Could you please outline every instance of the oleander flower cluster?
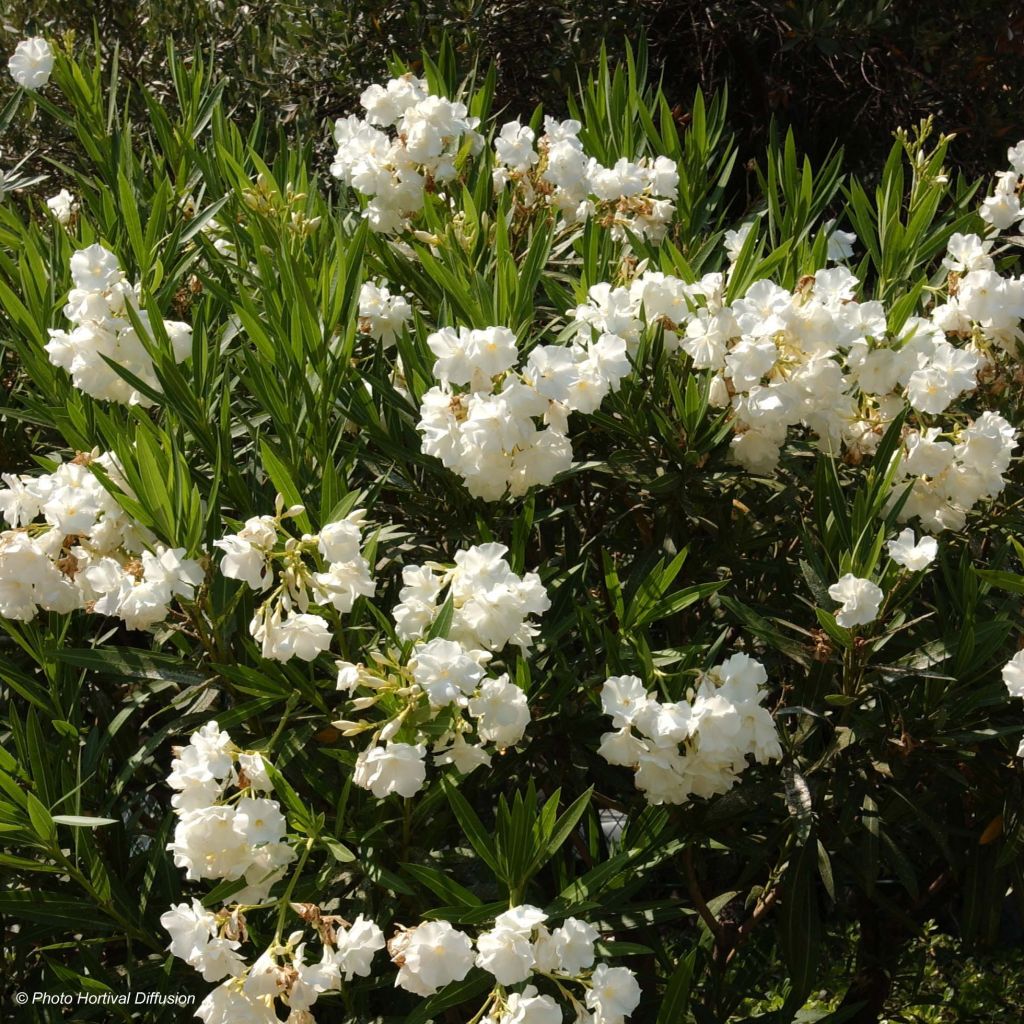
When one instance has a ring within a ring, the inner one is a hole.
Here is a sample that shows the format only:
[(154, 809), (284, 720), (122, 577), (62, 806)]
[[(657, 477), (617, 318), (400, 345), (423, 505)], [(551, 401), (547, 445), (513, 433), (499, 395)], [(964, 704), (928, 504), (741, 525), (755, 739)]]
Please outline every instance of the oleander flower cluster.
[(296, 856), (286, 839), (287, 823), (278, 802), (267, 795), (273, 788), (261, 753), (240, 750), (216, 721), (210, 721), (190, 737), (189, 744), (176, 752), (166, 784), (176, 792), (170, 801), (177, 817), (173, 839), (167, 846), (177, 867), (185, 870), (188, 880), (244, 880), (246, 886), (232, 896), (238, 904), (262, 902)]
[(611, 764), (634, 768), (636, 785), (650, 804), (683, 804), (692, 797), (707, 798), (730, 791), (748, 765), (748, 757), (763, 765), (781, 757), (781, 748), (773, 716), (761, 705), (768, 695), (766, 671), (759, 661), (739, 652), (702, 675), (699, 684), (686, 700), (663, 702), (635, 675), (611, 677), (602, 685), (601, 700), (605, 714), (611, 717), (614, 731), (603, 734), (598, 752)]
[[(380, 799), (395, 793), (408, 799), (425, 785), (428, 748), (438, 765), (452, 764), (463, 775), (490, 763), (489, 745), (500, 752), (522, 741), (531, 716), (525, 692), (504, 672), (496, 675), (489, 670), (490, 661), (510, 644), (526, 648), (539, 628), (531, 619), (542, 614), (551, 604), (537, 574), (516, 575), (508, 564), (504, 545), (486, 544), (456, 552), (454, 565), (405, 566), (399, 604), (393, 610), (396, 634), (412, 646), (403, 651), (370, 651), (364, 663), (338, 662), (337, 690), (346, 693), (345, 717), (334, 723), (347, 737), (372, 732), (370, 744), (359, 753), (352, 779)], [(445, 636), (424, 637), (444, 607), (451, 607), (451, 618)], [(356, 718), (372, 711), (372, 719)]]
[(221, 983), (207, 994), (194, 1014), (207, 1024), (237, 1024), (241, 1021), (263, 1024), (279, 1023), (278, 1006), (288, 1011), (287, 1022), (305, 1024), (313, 1020), (309, 1011), (323, 993), (340, 992), (344, 982), (371, 975), (374, 955), (385, 946), (383, 934), (374, 922), (360, 914), (351, 922), (336, 914), (324, 914), (316, 904), (297, 904), (293, 909), (313, 927), (314, 937), (310, 938), (304, 929), (294, 930), (285, 938), (276, 939), (248, 963), (243, 952), (248, 936), (246, 916), (240, 906), (210, 911), (195, 897), (190, 903), (179, 903), (161, 916), (161, 924), (171, 936), (170, 952), (202, 974), (205, 981)]
[[(990, 269), (991, 259), (968, 255), (988, 245), (975, 236), (953, 235), (947, 259), (955, 268), (976, 267), (958, 279), (952, 269), (955, 295), (933, 309), (930, 317), (910, 316), (898, 331), (890, 331), (886, 309), (877, 300), (857, 301), (858, 280), (845, 266), (819, 270), (791, 292), (769, 280), (756, 281), (731, 303), (725, 302), (726, 274), (709, 273), (693, 284), (645, 269), (627, 286), (595, 285), (573, 316), (598, 331), (619, 336), (633, 352), (645, 328), (660, 328), (668, 351), (683, 351), (697, 370), (711, 371), (709, 395), (711, 404), (728, 411), (733, 431), (731, 456), (749, 471), (762, 475), (774, 473), (791, 430), (806, 428), (824, 451), (856, 461), (871, 455), (891, 421), (905, 409), (913, 415), (904, 433), (900, 479), (914, 488), (900, 514), (904, 522), (916, 517), (927, 530), (961, 529), (971, 508), (1001, 493), (1018, 434), (1005, 417), (990, 409), (968, 422), (953, 403), (999, 373), (1000, 353), (1016, 345), (1024, 312), (1024, 278), (1003, 278)], [(952, 321), (951, 302), (965, 320)]]
[(95, 450), (58, 465), (52, 473), (37, 475), (1, 475), (0, 513), (11, 528), (0, 533), (0, 615), (12, 620), (31, 621), (40, 610), (65, 613), (80, 609), (121, 619), (130, 629), (146, 630), (166, 620), (176, 599), (191, 602), (206, 573), (198, 561), (186, 556), (185, 548), (169, 548), (123, 510), (102, 479), (125, 494), (132, 494), (115, 456)]
[(609, 168), (587, 155), (579, 136), (582, 126), (578, 120), (559, 121), (547, 115), (544, 120), (544, 132), (538, 141), (533, 130), (517, 121), (505, 123), (494, 139), (495, 164), (492, 176), (496, 191), (512, 186), (517, 206), (527, 212), (540, 205), (556, 210), (565, 225), (571, 226), (595, 217), (616, 241), (626, 241), (630, 234), (656, 243), (663, 240), (673, 219), (680, 180), (675, 162), (666, 156), (643, 157), (635, 161), (622, 156)]
[[(590, 923), (567, 916), (559, 927), (549, 929), (545, 924), (549, 917), (539, 908), (524, 903), (496, 916), (493, 928), (478, 934), (474, 943), (472, 937), (444, 920), (424, 922), (411, 929), (400, 929), (388, 943), (388, 951), (399, 969), (395, 985), (422, 996), (429, 996), (450, 983), (463, 980), (474, 966), (490, 973), (498, 983), (484, 1007), (486, 1024), (558, 1024), (565, 1019), (561, 1000), (568, 1002), (578, 1024), (622, 1024), (639, 1004), (641, 990), (631, 969), (596, 962), (595, 943), (600, 934)], [(552, 981), (558, 997), (538, 992), (537, 982)], [(510, 993), (508, 987), (531, 983)]]
[(397, 336), (405, 329), (412, 316), (412, 309), (407, 297), (400, 292), (393, 292), (386, 281), (367, 281), (360, 287), (358, 311), (360, 331), (381, 342), (385, 349), (395, 346)]
[[(149, 349), (160, 344), (147, 311), (140, 308), (138, 286), (130, 284), (115, 254), (95, 243), (71, 255), (70, 264), (73, 287), (68, 294), (63, 314), (74, 326), (72, 330), (50, 329), (46, 351), (52, 364), (68, 371), (75, 387), (96, 399), (146, 407), (154, 405), (152, 397), (136, 388), (113, 368), (118, 366), (136, 377), (150, 390), (159, 392), (161, 388)], [(163, 320), (161, 330), (169, 341), (174, 361), (179, 363), (190, 357), (192, 346), (191, 327), (184, 322)], [(142, 330), (141, 336), (132, 320), (129, 308)], [(59, 218), (62, 214), (59, 205), (54, 211)]]
[(993, 192), (983, 200), (980, 211), (981, 216), (995, 233), (1010, 229), (1024, 217), (1024, 210), (1021, 206), (1020, 197), (1024, 172), (1024, 139), (1008, 149), (1007, 158), (1009, 166), (1006, 170), (997, 173)]
[[(318, 534), (292, 535), (285, 527), (286, 521), (302, 515), (305, 509), (298, 505), (285, 508), (283, 499), (279, 494), (275, 514), (250, 517), (239, 531), (213, 542), (224, 553), (219, 564), (221, 575), (241, 581), (258, 594), (269, 592), (257, 608), (249, 627), (265, 658), (286, 663), (294, 657), (309, 662), (331, 647), (332, 627), (326, 616), (331, 608), (335, 616), (350, 612), (359, 596), (372, 596), (375, 590), (368, 563), (362, 553), (364, 510), (353, 510), (343, 518), (324, 526)], [(309, 609), (318, 607), (324, 614)]]
[(427, 82), (408, 73), (383, 85), (372, 85), (361, 94), (360, 102), (366, 113), (362, 119), (355, 114), (337, 120), (333, 133), (338, 149), (330, 169), (332, 175), (367, 199), (363, 214), (374, 232), (393, 234), (406, 230), (423, 205), (425, 195), (455, 178), (462, 156), (479, 151), (484, 141), (476, 130), (480, 119), (470, 116), (464, 103), (430, 93)]
[(517, 338), (509, 328), (496, 326), (480, 329), (447, 327), (428, 335), (427, 342), (436, 359), (432, 371), (440, 383), (423, 396), (418, 427), (422, 437), (422, 452), (435, 457), (462, 478), (472, 495), (491, 501), (524, 495), (532, 486), (546, 486), (572, 465), (573, 450), (568, 435), (568, 417), (572, 412), (593, 413), (630, 370), (624, 342), (610, 333), (589, 339), (581, 335), (569, 345), (536, 345), (521, 363)]

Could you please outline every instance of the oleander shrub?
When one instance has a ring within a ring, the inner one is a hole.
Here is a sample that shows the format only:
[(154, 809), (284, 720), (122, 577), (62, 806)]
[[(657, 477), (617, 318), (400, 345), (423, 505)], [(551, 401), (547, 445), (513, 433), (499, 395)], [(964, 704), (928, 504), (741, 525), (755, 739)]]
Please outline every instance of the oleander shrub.
[(1022, 888), (1021, 461), (1023, 286), (1019, 258), (1024, 143), (981, 180), (950, 171), (948, 138), (926, 121), (897, 135), (871, 183), (847, 171), (841, 150), (817, 164), (799, 154), (793, 133), (775, 133), (753, 171), (758, 193), (740, 218), (729, 201), (739, 169), (724, 98), (697, 93), (681, 117), (633, 57), (599, 64), (566, 99), (568, 116), (509, 120), (496, 108), (494, 67), (466, 67), (446, 41), (411, 70), (398, 61), (323, 138), (238, 125), (208, 60), (167, 48), (166, 93), (125, 81), (101, 52), (33, 38), (13, 55), (3, 130), (61, 139), (60, 192), (27, 165), (9, 170), (0, 211), (0, 339), (4, 352), (1, 623), (0, 900), (11, 1019), (268, 1021), (388, 1021), (490, 1024), (878, 1021), (911, 1005), (892, 977), (941, 925), (968, 956), (998, 950)]

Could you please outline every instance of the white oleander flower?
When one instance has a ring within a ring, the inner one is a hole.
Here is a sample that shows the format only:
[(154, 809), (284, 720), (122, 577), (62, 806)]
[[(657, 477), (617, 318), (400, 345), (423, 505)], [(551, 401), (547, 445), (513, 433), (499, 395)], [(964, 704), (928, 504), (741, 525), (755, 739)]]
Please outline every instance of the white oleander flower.
[(895, 538), (887, 543), (887, 549), (892, 559), (898, 564), (912, 571), (917, 572), (925, 570), (935, 559), (938, 549), (938, 542), (932, 537), (922, 537), (921, 541), (916, 541), (913, 529), (906, 528)]
[(46, 205), (58, 223), (64, 226), (68, 225), (77, 206), (74, 196), (66, 189), (61, 189), (57, 194), (46, 200)]
[(839, 581), (829, 587), (828, 593), (831, 598), (841, 604), (841, 609), (835, 614), (836, 621), (841, 627), (850, 628), (867, 624), (875, 620), (878, 614), (884, 595), (880, 588), (869, 580), (857, 577), (850, 572), (842, 576)]
[(478, 954), (475, 961), (477, 966), (490, 972), (501, 985), (513, 985), (528, 978), (534, 966), (532, 937), (535, 931), (546, 920), (546, 916), (540, 909), (530, 905), (519, 905), (497, 916), (494, 928), (479, 935), (477, 941)]
[(466, 704), (467, 696), (474, 692), (484, 677), (486, 666), (491, 657), (489, 652), (465, 649), (461, 644), (440, 638), (436, 638), (428, 642), (414, 647), (409, 663), (415, 682), (427, 695), (430, 704), (434, 707), (441, 707), (454, 703)]
[(500, 1017), (499, 1024), (562, 1024), (564, 1017), (563, 1010), (551, 995), (539, 995), (535, 986), (527, 986), (523, 991), (509, 994), (504, 1011)]
[(476, 721), (478, 735), (486, 742), (493, 742), (501, 749), (513, 746), (521, 740), (530, 721), (530, 714), (526, 695), (518, 686), (510, 681), (506, 674), (494, 679), (487, 679), (481, 685), (477, 696), (468, 701), (468, 712)]
[(43, 88), (49, 80), (55, 61), (54, 54), (48, 42), (43, 37), (33, 37), (19, 42), (8, 62), (8, 68), (14, 82), (26, 89), (35, 90)]
[(473, 966), (474, 960), (471, 938), (446, 921), (428, 921), (420, 924), (413, 929), (402, 931), (392, 938), (388, 945), (392, 960), (399, 968), (395, 985), (418, 995), (429, 996), (453, 981), (461, 981)]
[(1002, 669), (1002, 679), (1011, 697), (1024, 698), (1024, 650), (1017, 652), (1014, 656)]
[(561, 926), (546, 933), (542, 930), (540, 936), (534, 944), (534, 958), (537, 969), (548, 973), (555, 972), (576, 976), (591, 968), (595, 961), (595, 943), (600, 935), (593, 926), (576, 918), (570, 917), (565, 919)]
[(595, 1011), (595, 1020), (601, 1024), (621, 1024), (636, 1008), (641, 998), (641, 990), (632, 971), (623, 967), (610, 967), (602, 963), (596, 967), (591, 978), (591, 987), (586, 996), (586, 1006)]
[(412, 318), (412, 309), (406, 297), (400, 293), (392, 294), (390, 286), (383, 282), (365, 282), (361, 287), (359, 298), (359, 316), (361, 329), (376, 340), (381, 341), (385, 348), (394, 346), (397, 337)]
[(385, 948), (386, 943), (382, 931), (374, 922), (360, 914), (348, 928), (338, 929), (335, 944), (336, 949), (335, 956), (339, 968), (345, 980), (349, 980), (353, 977), (366, 977), (371, 974), (373, 957), (378, 950)]
[(386, 746), (372, 746), (364, 750), (358, 755), (352, 781), (362, 788), (370, 790), (379, 800), (393, 793), (407, 798), (416, 794), (423, 786), (425, 779), (425, 761), (426, 747), (422, 744), (413, 745), (400, 742), (388, 742)]

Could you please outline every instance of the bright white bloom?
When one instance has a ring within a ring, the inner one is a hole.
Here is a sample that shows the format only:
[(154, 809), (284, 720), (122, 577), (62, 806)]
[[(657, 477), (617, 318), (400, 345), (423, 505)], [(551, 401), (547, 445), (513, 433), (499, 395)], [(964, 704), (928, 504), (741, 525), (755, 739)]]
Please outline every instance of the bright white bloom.
[(476, 965), (490, 972), (501, 985), (512, 985), (528, 979), (534, 965), (532, 938), (535, 930), (546, 920), (546, 915), (537, 908), (529, 905), (520, 905), (498, 916), (493, 929), (481, 933), (477, 939), (477, 950)]
[(561, 926), (546, 933), (542, 932), (534, 946), (534, 956), (537, 969), (548, 972), (555, 971), (570, 975), (578, 975), (592, 967), (595, 960), (595, 943), (600, 935), (591, 924), (569, 916)]
[(595, 969), (591, 979), (591, 987), (586, 996), (586, 1006), (595, 1011), (595, 1020), (600, 1024), (621, 1024), (639, 1004), (641, 991), (633, 972), (624, 967), (609, 967), (605, 964), (599, 964)]
[[(228, 785), (242, 785), (240, 769), (252, 791), (269, 792), (271, 786), (261, 754), (239, 752), (229, 736), (212, 720), (192, 735), (188, 745), (176, 753), (167, 782), (176, 792), (171, 801), (178, 819), (172, 842), (168, 846), (177, 867), (184, 868), (189, 879), (245, 879), (247, 886), (234, 896), (240, 902), (260, 903), (294, 857), (293, 849), (284, 841), (288, 825), (276, 800), (245, 795), (234, 803), (222, 803)], [(203, 955), (209, 971), (234, 963), (231, 954), (236, 947), (218, 939)], [(178, 938), (175, 930), (183, 931), (190, 922), (180, 906), (163, 923), (173, 932), (178, 948), (184, 948), (186, 938)], [(208, 917), (199, 922), (209, 924)]]
[(399, 293), (392, 294), (390, 286), (383, 282), (365, 282), (361, 287), (359, 298), (359, 308), (360, 328), (388, 348), (394, 345), (397, 336), (405, 327), (412, 317), (412, 309), (406, 297)]
[(43, 88), (47, 83), (53, 68), (55, 57), (49, 44), (43, 37), (33, 37), (19, 42), (8, 62), (8, 69), (15, 83), (29, 90), (37, 90)]
[(620, 729), (633, 723), (641, 713), (645, 711), (650, 703), (650, 697), (642, 681), (637, 676), (621, 676), (608, 678), (602, 688), (601, 699), (604, 712), (612, 717), (612, 723), (615, 728)]
[(353, 783), (370, 791), (380, 800), (393, 793), (407, 798), (416, 794), (423, 786), (425, 779), (425, 746), (421, 744), (414, 745), (398, 742), (390, 742), (385, 746), (373, 746), (359, 753), (353, 775)]
[[(127, 516), (93, 470), (94, 466), (126, 493), (132, 496), (114, 457), (94, 451), (59, 466), (53, 473), (39, 477), (2, 475), (5, 488), (0, 488), (0, 513), (16, 529), (0, 533), (0, 615), (26, 621), (34, 617), (39, 609), (65, 613), (81, 608), (122, 619), (131, 629), (147, 629), (166, 619), (174, 599), (191, 600), (205, 575), (197, 560), (186, 558), (184, 549), (167, 549), (147, 530)], [(16, 528), (34, 524), (31, 533)], [(34, 522), (42, 516), (45, 526)]]
[(1017, 652), (1014, 656), (1002, 669), (1002, 679), (1011, 697), (1024, 698), (1024, 650)]
[(760, 663), (740, 652), (704, 674), (693, 700), (663, 703), (647, 691), (641, 680), (634, 676), (610, 677), (602, 689), (602, 704), (617, 730), (603, 735), (598, 753), (610, 763), (635, 769), (635, 783), (651, 804), (682, 804), (693, 796), (708, 798), (729, 791), (747, 765), (750, 757), (761, 764), (781, 757), (782, 750), (771, 714), (761, 705), (767, 696), (767, 674)]
[(409, 75), (389, 81), (386, 86), (374, 85), (364, 91), (360, 101), (366, 112), (365, 120), (353, 115), (337, 120), (333, 136), (339, 146), (330, 170), (333, 175), (368, 199), (363, 214), (374, 231), (391, 235), (409, 228), (413, 217), (421, 210), (426, 192), (455, 177), (457, 157), (465, 144), (478, 153), (483, 140), (475, 130), (479, 119), (469, 116), (465, 104), (429, 94), (427, 82)]
[(269, 1000), (250, 997), (243, 988), (229, 981), (223, 983), (208, 994), (194, 1014), (206, 1024), (279, 1024), (279, 1020)]
[(500, 1019), (499, 1024), (562, 1024), (564, 1017), (563, 1010), (551, 996), (539, 995), (535, 986), (528, 986), (521, 992), (513, 992), (508, 997), (505, 1010)]
[(382, 931), (375, 923), (360, 914), (348, 929), (339, 929), (337, 933), (335, 959), (345, 980), (349, 980), (353, 977), (368, 977), (372, 971), (371, 963), (375, 953), (386, 945)]
[(399, 968), (395, 984), (415, 994), (429, 996), (453, 981), (461, 981), (473, 966), (474, 958), (471, 940), (468, 935), (456, 929), (448, 921), (427, 921), (409, 930), (399, 932), (389, 942), (388, 949), (393, 961)]
[(868, 624), (876, 619), (884, 596), (880, 588), (869, 580), (856, 577), (851, 572), (842, 576), (839, 581), (829, 587), (828, 595), (842, 606), (835, 616), (837, 624), (847, 628)]
[(476, 719), (478, 733), (483, 741), (496, 743), (500, 750), (514, 745), (522, 739), (531, 718), (526, 695), (519, 687), (510, 681), (506, 674), (496, 679), (488, 679), (479, 687), (479, 695), (469, 700), (468, 705), (469, 714)]
[(474, 691), (484, 677), (486, 665), (491, 656), (488, 652), (477, 650), (466, 650), (461, 644), (436, 637), (427, 643), (416, 645), (409, 663), (416, 683), (425, 691), (432, 706), (441, 707), (456, 702), (466, 704), (466, 696)]
[(537, 164), (539, 158), (534, 149), (535, 136), (533, 130), (517, 121), (505, 123), (499, 134), (495, 137), (494, 144), (496, 160), (514, 172), (522, 174)]
[[(147, 348), (158, 344), (147, 311), (139, 307), (137, 288), (129, 284), (114, 254), (95, 243), (71, 256), (70, 267), (74, 286), (68, 294), (63, 313), (74, 326), (73, 331), (50, 329), (46, 349), (51, 363), (67, 371), (75, 387), (96, 399), (146, 407), (153, 406), (153, 398), (135, 388), (115, 372), (107, 360), (129, 371), (153, 391), (161, 391), (152, 358)], [(163, 320), (162, 327), (170, 342), (170, 354), (176, 363), (186, 360), (192, 352), (191, 328), (188, 324)], [(127, 313), (129, 307), (134, 311), (147, 337), (144, 344)]]
[(57, 194), (46, 200), (46, 205), (58, 223), (64, 226), (69, 225), (72, 215), (77, 208), (74, 196), (66, 189), (61, 189)]
[(250, 625), (250, 631), (254, 639), (261, 644), (262, 657), (287, 663), (293, 656), (305, 661), (311, 661), (330, 648), (332, 637), (328, 622), (321, 616), (310, 613), (294, 613), (286, 617), (275, 615), (267, 617), (257, 613)]
[(918, 543), (912, 529), (906, 528), (894, 539), (888, 542), (887, 549), (892, 559), (898, 564), (912, 571), (917, 572), (925, 570), (935, 559), (938, 549), (938, 542), (932, 537), (923, 537)]

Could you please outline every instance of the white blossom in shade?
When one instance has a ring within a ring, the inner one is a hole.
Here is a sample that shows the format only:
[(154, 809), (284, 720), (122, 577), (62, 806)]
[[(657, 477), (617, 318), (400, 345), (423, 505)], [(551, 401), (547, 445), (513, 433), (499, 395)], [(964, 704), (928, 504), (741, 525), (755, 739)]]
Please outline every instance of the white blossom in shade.
[(913, 529), (906, 528), (895, 538), (887, 543), (887, 549), (891, 558), (898, 564), (914, 572), (922, 571), (928, 568), (937, 556), (938, 544), (934, 538), (926, 536), (916, 541)]
[(617, 730), (633, 723), (641, 713), (645, 711), (651, 702), (650, 695), (639, 677), (627, 675), (608, 678), (603, 685), (601, 695), (602, 706), (606, 714), (612, 716), (612, 724)]
[(602, 734), (598, 752), (607, 762), (614, 765), (632, 767), (639, 763), (641, 757), (646, 751), (645, 744), (632, 732), (631, 727), (627, 726), (615, 731)]
[(330, 648), (332, 637), (328, 623), (323, 617), (312, 613), (294, 613), (284, 617), (273, 616), (265, 617), (258, 612), (250, 626), (250, 632), (261, 645), (263, 657), (286, 663), (294, 656), (304, 661), (311, 661)]
[(730, 263), (735, 263), (738, 258), (746, 240), (756, 225), (754, 221), (746, 221), (738, 229), (725, 231), (723, 242)]
[(275, 1011), (271, 1000), (250, 997), (237, 983), (233, 983), (229, 980), (211, 991), (204, 999), (194, 1014), (206, 1024), (279, 1024), (279, 1019)]
[(171, 936), (171, 944), (167, 947), (174, 956), (196, 966), (194, 960), (199, 958), (218, 929), (216, 915), (204, 908), (198, 899), (193, 898), (191, 904), (185, 903), (174, 905), (160, 917), (160, 923)]
[(353, 977), (368, 977), (371, 973), (374, 954), (386, 946), (382, 930), (372, 921), (361, 914), (346, 928), (337, 930), (335, 958), (344, 979), (349, 980)]
[(1014, 656), (1002, 669), (1002, 679), (1011, 697), (1024, 698), (1024, 650), (1017, 652)]
[(481, 933), (477, 938), (476, 944), (478, 951), (475, 962), (477, 966), (490, 972), (501, 985), (514, 985), (529, 978), (534, 962), (529, 930), (525, 932), (514, 928), (497, 925), (494, 929)]
[(400, 293), (392, 293), (388, 284), (384, 282), (365, 282), (361, 287), (359, 297), (359, 309), (360, 329), (382, 343), (387, 348), (394, 346), (397, 337), (412, 318), (412, 309), (406, 297)]
[(360, 682), (360, 666), (349, 662), (339, 660), (335, 663), (337, 671), (336, 689), (341, 692), (352, 693)]
[(8, 68), (12, 78), (18, 85), (30, 90), (39, 90), (47, 84), (54, 65), (54, 54), (48, 42), (43, 37), (33, 37), (19, 42), (8, 62)]
[(323, 992), (340, 989), (340, 970), (333, 951), (325, 946), (320, 962), (305, 963), (306, 943), (301, 943), (295, 950), (292, 964), (295, 974), (288, 997), (288, 1004), (294, 1012), (309, 1009)]
[(857, 577), (851, 573), (846, 573), (834, 584), (830, 586), (828, 592), (830, 597), (842, 606), (834, 618), (841, 627), (850, 628), (867, 624), (875, 620), (878, 614), (884, 595), (880, 588), (869, 580)]
[(424, 644), (419, 644), (414, 647), (409, 663), (415, 682), (427, 694), (430, 705), (441, 708), (454, 702), (465, 704), (467, 695), (472, 694), (484, 677), (486, 666), (491, 656), (489, 652), (464, 649), (460, 643), (436, 638)]
[(564, 1017), (563, 1010), (552, 996), (538, 994), (536, 987), (527, 985), (522, 991), (509, 994), (504, 1011), (500, 1018), (499, 1024), (562, 1024)]
[(261, 754), (241, 752), (238, 756), (239, 769), (243, 773), (248, 786), (254, 791), (267, 793), (272, 791), (272, 784), (267, 771), (266, 764)]
[(415, 745), (399, 742), (389, 742), (384, 746), (372, 746), (364, 750), (358, 755), (353, 776), (354, 783), (362, 788), (369, 790), (380, 800), (393, 793), (407, 798), (412, 796), (422, 788), (425, 780), (425, 761), (426, 747), (422, 744)]
[(77, 208), (77, 204), (72, 194), (66, 189), (61, 189), (58, 193), (46, 200), (46, 204), (51, 214), (60, 225), (65, 226), (69, 224), (73, 214)]
[(586, 1006), (595, 1012), (595, 1019), (598, 1024), (621, 1024), (636, 1008), (641, 998), (641, 990), (632, 971), (622, 967), (610, 967), (602, 963), (596, 967), (591, 978), (591, 987), (586, 996)]
[(561, 926), (550, 931), (542, 930), (534, 945), (534, 957), (537, 970), (549, 973), (555, 971), (570, 975), (578, 975), (592, 967), (595, 961), (595, 943), (599, 936), (598, 931), (590, 924), (574, 917), (565, 918)]
[(828, 237), (826, 259), (830, 262), (842, 262), (848, 260), (853, 254), (853, 248), (858, 240), (857, 235), (853, 232), (846, 232), (835, 228), (835, 221), (830, 221), (823, 226), (829, 232)]
[(454, 928), (448, 921), (428, 921), (408, 930), (400, 931), (389, 941), (388, 948), (392, 960), (399, 968), (395, 985), (418, 995), (429, 996), (453, 981), (461, 981), (473, 966), (474, 960), (472, 944), (469, 936)]
[(468, 701), (468, 712), (476, 721), (478, 735), (486, 742), (493, 742), (501, 749), (512, 746), (521, 740), (530, 721), (530, 714), (526, 695), (519, 687), (510, 681), (506, 674), (494, 679), (488, 679), (480, 686), (478, 695)]
[(482, 744), (472, 744), (466, 741), (462, 733), (457, 733), (448, 745), (434, 746), (434, 759), (437, 764), (452, 764), (461, 774), (468, 774), (478, 767), (491, 765), (491, 756), (484, 748)]

